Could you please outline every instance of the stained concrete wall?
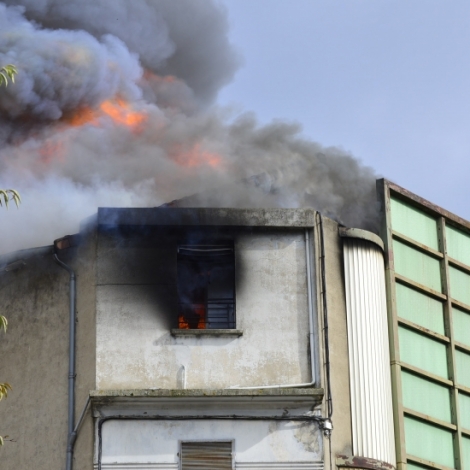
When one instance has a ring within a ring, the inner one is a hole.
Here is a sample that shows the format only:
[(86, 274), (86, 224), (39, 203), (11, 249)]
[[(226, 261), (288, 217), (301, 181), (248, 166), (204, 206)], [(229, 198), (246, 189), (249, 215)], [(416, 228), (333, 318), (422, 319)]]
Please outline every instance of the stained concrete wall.
[[(329, 468), (330, 463), (329, 458), (331, 445), (332, 464), (334, 469), (336, 455), (352, 455), (352, 441), (349, 376), (347, 326), (346, 307), (344, 285), (343, 254), (342, 242), (338, 234), (338, 223), (323, 217), (324, 248), (327, 309), (328, 322), (329, 364), (331, 383), (331, 397), (333, 404), (333, 415), (332, 420), (334, 428), (330, 438), (324, 440), (325, 456), (325, 468)], [(318, 301), (320, 333), (319, 343), (321, 350), (321, 385), (326, 388), (326, 370), (325, 325), (322, 305), (322, 296), (321, 277), (317, 276)], [(321, 273), (321, 246), (319, 236), (322, 229), (321, 224), (317, 223), (315, 229), (316, 234), (315, 253), (317, 272)], [(323, 416), (327, 414), (326, 398), (323, 407)]]
[(176, 279), (176, 257), (177, 241), (183, 234), (160, 233), (156, 236), (115, 234), (104, 231), (99, 234), (97, 266), (97, 387), (101, 389), (138, 388), (181, 388), (181, 367), (185, 366), (187, 388), (225, 388), (235, 385), (248, 386), (310, 382), (310, 369), (308, 357), (308, 322), (304, 231), (300, 229), (272, 229), (252, 231), (232, 229), (228, 236), (234, 240), (236, 257), (236, 306), (237, 328), (243, 330), (242, 337), (173, 337), (170, 330), (176, 326), (177, 304)]
[[(7, 317), (9, 322), (8, 331), (0, 335), (0, 381), (12, 383), (13, 389), (6, 398), (0, 402), (0, 434), (9, 436), (14, 442), (7, 441), (0, 449), (0, 468), (5, 469), (33, 468), (37, 470), (65, 469), (67, 437), (67, 423), (69, 343), (69, 274), (55, 263), (52, 256), (52, 246), (3, 256), (0, 260), (0, 297), (1, 313)], [(61, 250), (60, 258), (75, 269), (78, 275), (77, 336), (77, 409), (82, 408), (89, 391), (95, 387), (95, 334), (94, 313), (95, 309), (93, 268), (90, 264), (90, 253), (84, 254), (90, 244), (85, 244), (86, 248)], [(76, 470), (91, 469), (93, 449), (93, 422), (89, 411), (76, 444)], [(15, 270), (5, 271), (10, 268), (19, 267)], [(81, 251), (85, 256), (79, 257)]]
[[(232, 226), (229, 236), (235, 240), (237, 272), (237, 327), (243, 330), (242, 337), (210, 337), (192, 338), (172, 337), (170, 329), (176, 325), (176, 245), (182, 233), (172, 230), (157, 233), (125, 233), (85, 231), (81, 247), (62, 251), (61, 257), (76, 269), (78, 276), (77, 375), (77, 415), (81, 410), (89, 390), (129, 388), (179, 388), (181, 365), (187, 367), (187, 387), (192, 388), (223, 388), (233, 385), (256, 385), (309, 381), (308, 340), (305, 245), (303, 228), (273, 227), (242, 230)], [(0, 258), (0, 266), (15, 259), (24, 259), (27, 263), (21, 270), (0, 272), (0, 291), (1, 313), (10, 318), (9, 332), (0, 336), (0, 380), (12, 382), (14, 390), (7, 399), (0, 402), (0, 432), (17, 440), (0, 449), (1, 468), (9, 468), (62, 469), (65, 462), (68, 358), (68, 274), (52, 261), (51, 247), (15, 254), (12, 259)], [(331, 378), (334, 408), (332, 444), (332, 454), (351, 454), (351, 438), (346, 320), (342, 263), (342, 247), (335, 222), (324, 219)], [(75, 470), (91, 469), (93, 447), (93, 421), (87, 413), (76, 446)], [(318, 302), (319, 386), (325, 386), (324, 328), (320, 298), (321, 287), (317, 282)], [(316, 226), (315, 265), (319, 274), (320, 253)], [(325, 460), (328, 467), (328, 442), (325, 443)]]

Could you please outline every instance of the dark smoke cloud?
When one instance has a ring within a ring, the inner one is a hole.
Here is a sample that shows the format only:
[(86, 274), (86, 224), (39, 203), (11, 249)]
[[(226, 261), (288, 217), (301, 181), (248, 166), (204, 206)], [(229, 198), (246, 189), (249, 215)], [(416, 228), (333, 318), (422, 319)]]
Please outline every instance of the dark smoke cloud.
[[(179, 205), (234, 207), (312, 207), (348, 225), (374, 229), (376, 217), (373, 170), (364, 167), (348, 153), (336, 148), (326, 148), (301, 138), (299, 125), (279, 121), (260, 127), (251, 113), (235, 116), (225, 109), (200, 107), (212, 99), (219, 88), (233, 76), (236, 59), (227, 39), (227, 21), (223, 11), (215, 2), (191, 0), (139, 2), (94, 0), (90, 1), (25, 0), (27, 20), (19, 7), (7, 7), (0, 3), (0, 65), (15, 63), (19, 67), (18, 83), (0, 91), (0, 187), (12, 187), (20, 191), (24, 201), (19, 210), (4, 212), (0, 232), (4, 251), (50, 243), (53, 239), (76, 230), (80, 220), (95, 212), (97, 206), (157, 206), (176, 199)], [(123, 99), (126, 116), (139, 118), (135, 124), (126, 125), (100, 110), (100, 103)], [(122, 26), (128, 15), (128, 29)]]
[(220, 87), (231, 81), (239, 64), (239, 58), (227, 38), (228, 26), (225, 11), (222, 6), (210, 0), (16, 0), (5, 0), (4, 4), (15, 5), (22, 4), (26, 9), (26, 16), (47, 28), (58, 29), (84, 30), (98, 38), (108, 33), (122, 40), (132, 52), (138, 54), (143, 66), (159, 74), (177, 76), (191, 88), (200, 103), (209, 103), (215, 98)]

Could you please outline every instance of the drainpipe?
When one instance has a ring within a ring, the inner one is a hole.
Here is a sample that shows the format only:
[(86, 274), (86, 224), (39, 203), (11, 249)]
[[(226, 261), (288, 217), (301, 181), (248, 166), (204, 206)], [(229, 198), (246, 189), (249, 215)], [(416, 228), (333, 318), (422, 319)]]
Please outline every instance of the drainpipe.
[(313, 293), (312, 272), (312, 265), (310, 229), (306, 227), (305, 232), (305, 239), (307, 282), (307, 291), (309, 326), (310, 356), (311, 370), (311, 381), (306, 383), (282, 384), (254, 386), (246, 386), (242, 387), (238, 386), (231, 386), (230, 389), (241, 389), (245, 390), (252, 389), (269, 389), (290, 388), (311, 387), (315, 385), (316, 379), (316, 375), (315, 340), (315, 322), (313, 301), (315, 297)]
[(69, 266), (59, 259), (57, 253), (58, 249), (71, 245), (65, 243), (69, 237), (65, 237), (54, 241), (54, 260), (64, 269), (70, 274), (69, 289), (69, 362), (68, 385), (68, 425), (66, 461), (66, 470), (72, 470), (73, 462), (73, 449), (76, 436), (76, 432), (74, 428), (75, 388), (75, 380), (76, 376), (75, 367), (75, 336), (76, 314), (76, 277), (75, 273)]

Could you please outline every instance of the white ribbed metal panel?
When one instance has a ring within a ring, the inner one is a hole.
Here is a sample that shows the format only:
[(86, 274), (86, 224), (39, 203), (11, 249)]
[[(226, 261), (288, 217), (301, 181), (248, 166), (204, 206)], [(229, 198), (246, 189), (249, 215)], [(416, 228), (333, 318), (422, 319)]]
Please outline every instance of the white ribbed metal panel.
[(375, 244), (368, 241), (355, 238), (344, 238), (344, 258), (348, 332), (353, 450), (353, 455), (376, 459), (395, 465), (396, 458), (395, 453), (390, 367), (384, 260), (382, 250)]

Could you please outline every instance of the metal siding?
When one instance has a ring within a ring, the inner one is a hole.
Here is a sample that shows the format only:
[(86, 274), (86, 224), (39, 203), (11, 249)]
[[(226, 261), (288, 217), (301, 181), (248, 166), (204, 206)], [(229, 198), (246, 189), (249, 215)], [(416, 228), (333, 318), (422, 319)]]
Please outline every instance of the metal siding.
[(454, 468), (454, 461), (453, 440), (452, 433), (443, 429), (428, 424), (405, 416), (405, 432), (407, 448), (407, 453), (414, 456), (452, 468)]
[(392, 215), (392, 225), (394, 230), (427, 246), (436, 250), (438, 249), (437, 223), (435, 219), (421, 211), (407, 204), (392, 198), (390, 202)]
[(462, 426), (467, 429), (470, 430), (470, 396), (464, 394), (460, 392), (459, 395), (459, 409), (461, 421)]
[(457, 381), (458, 383), (467, 387), (470, 387), (470, 355), (458, 350), (455, 351), (455, 356), (457, 372)]
[(396, 288), (397, 314), (401, 317), (440, 334), (445, 335), (444, 322), (444, 308), (443, 303), (417, 291), (401, 284), (397, 283)]
[(463, 458), (463, 470), (470, 470), (470, 439), (465, 437), (462, 438), (462, 442), (463, 450), (462, 448)]
[(232, 470), (232, 442), (181, 442), (181, 470)]
[(388, 334), (383, 253), (372, 243), (356, 239), (344, 239), (344, 255), (350, 375), (352, 429), (354, 455), (376, 459), (395, 465), (395, 451), (391, 394), (390, 363), (388, 341)]
[(426, 336), (417, 333), (407, 328), (399, 327), (400, 351), (402, 361), (411, 365), (447, 379), (448, 375), (446, 348), (445, 344), (434, 340)]
[(454, 337), (455, 341), (460, 342), (470, 347), (470, 314), (459, 309), (454, 308), (452, 309), (453, 323), (453, 329)]
[(447, 251), (449, 256), (457, 260), (470, 266), (470, 237), (463, 232), (452, 227), (446, 224)]
[(403, 402), (404, 407), (408, 408), (443, 421), (451, 422), (451, 417), (450, 394), (449, 388), (445, 387), (402, 370), (402, 380)]
[(438, 260), (406, 245), (394, 239), (393, 244), (395, 267), (395, 271), (414, 281), (424, 285), (436, 291), (441, 292), (441, 283), (440, 264)]
[(470, 276), (466, 273), (462, 271), (451, 266), (449, 266), (450, 283), (451, 293), (453, 298), (466, 304), (470, 306)]

